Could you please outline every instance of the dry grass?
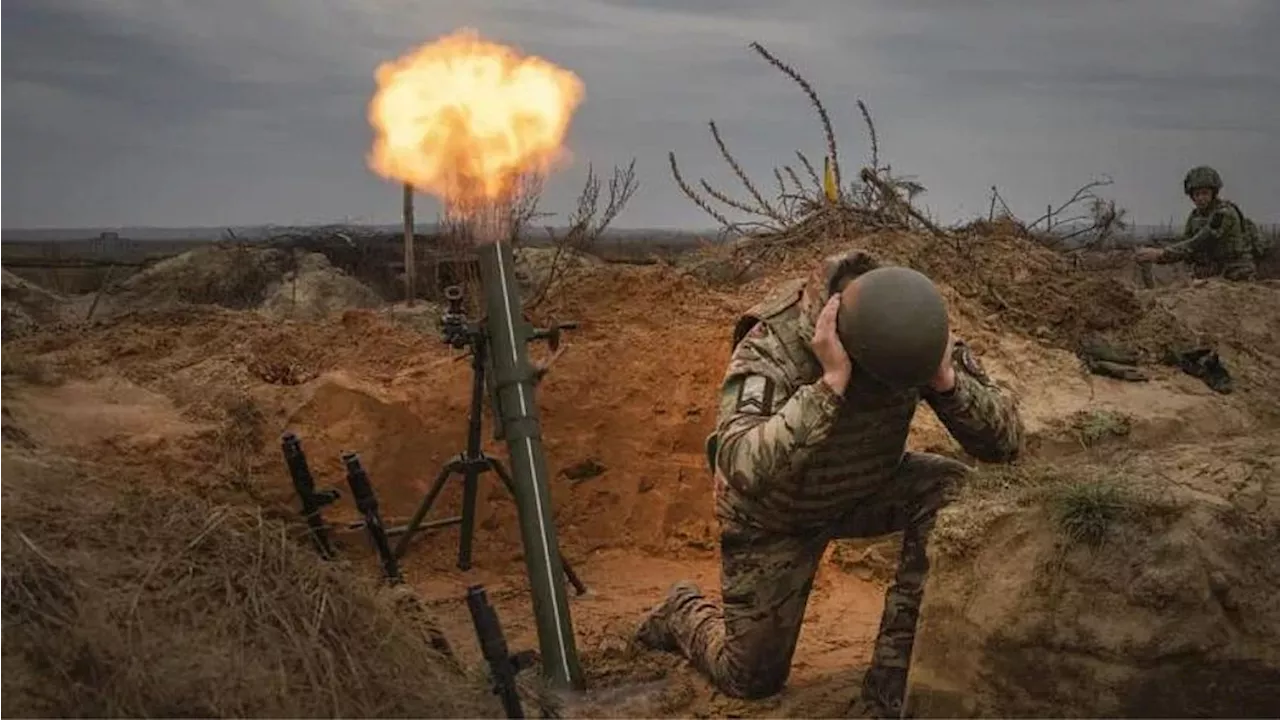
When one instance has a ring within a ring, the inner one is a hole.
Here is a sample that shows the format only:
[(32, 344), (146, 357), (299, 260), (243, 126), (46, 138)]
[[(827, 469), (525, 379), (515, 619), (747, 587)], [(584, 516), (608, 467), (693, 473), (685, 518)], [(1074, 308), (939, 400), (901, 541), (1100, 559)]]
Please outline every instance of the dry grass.
[(1068, 545), (1082, 544), (1096, 547), (1102, 545), (1115, 524), (1138, 509), (1135, 498), (1113, 479), (1094, 479), (1072, 482), (1057, 489), (1052, 498), (1051, 507), (1056, 526)]
[(53, 364), (41, 357), (28, 351), (9, 346), (0, 351), (0, 376), (14, 378), (22, 382), (39, 387), (55, 387), (63, 383), (64, 377)]
[(934, 534), (933, 545), (944, 555), (962, 557), (982, 547), (987, 534), (1001, 521), (1023, 513), (1046, 513), (1060, 538), (1063, 549), (1079, 546), (1099, 547), (1122, 524), (1137, 526), (1180, 512), (1183, 506), (1162, 494), (1152, 481), (1127, 467), (1033, 465), (984, 466), (976, 470), (950, 506), (944, 510)]
[(3, 516), (3, 711), (6, 715), (39, 716), (437, 717), (490, 715), (498, 709), (482, 687), (451, 663), (416, 599), (358, 579), (341, 564), (325, 565), (278, 523), (265, 519), (259, 511), (209, 504), (195, 496), (138, 484), (104, 483), (100, 470), (9, 448), (4, 453)]
[(266, 419), (261, 410), (251, 398), (245, 397), (236, 400), (226, 408), (227, 417), (219, 428), (215, 440), (216, 446), (223, 460), (227, 480), (233, 488), (255, 495), (254, 468), (256, 460), (264, 449), (263, 439), (265, 435)]
[(1084, 448), (1093, 447), (1110, 438), (1128, 436), (1132, 428), (1132, 418), (1118, 411), (1100, 410), (1082, 410), (1073, 415), (1069, 420), (1069, 427)]

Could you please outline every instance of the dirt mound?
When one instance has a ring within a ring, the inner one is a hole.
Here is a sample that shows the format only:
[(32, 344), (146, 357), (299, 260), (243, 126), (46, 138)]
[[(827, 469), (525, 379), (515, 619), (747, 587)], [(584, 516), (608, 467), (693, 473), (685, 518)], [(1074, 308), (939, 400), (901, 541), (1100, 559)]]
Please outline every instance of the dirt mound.
[(940, 518), (912, 673), (911, 700), (916, 716), (1143, 716), (1275, 717), (1280, 709), (1280, 565), (1273, 560), (1280, 541), (1280, 434), (1166, 448), (1158, 454), (1094, 464), (989, 472)]
[[(825, 254), (862, 248), (884, 262), (909, 266), (929, 275), (947, 291), (954, 310), (999, 326), (1002, 331), (1014, 331), (1073, 351), (1083, 338), (1130, 326), (1146, 312), (1142, 301), (1135, 288), (1112, 275), (1088, 271), (1073, 264), (1069, 259), (1018, 233), (1014, 226), (997, 223), (981, 225), (943, 237), (925, 234), (888, 231), (847, 238), (832, 238), (800, 247), (771, 248), (763, 254), (749, 244), (736, 243), (702, 251), (702, 259), (689, 271), (707, 280), (733, 278), (747, 281), (743, 287), (757, 294), (783, 276), (803, 275)], [(708, 255), (722, 255), (732, 268), (716, 266), (716, 272), (704, 270)]]
[(1196, 282), (1189, 286), (1163, 289), (1145, 293), (1146, 311), (1140, 320), (1124, 332), (1115, 334), (1117, 340), (1159, 351), (1178, 350), (1194, 347), (1212, 347), (1228, 357), (1274, 367), (1280, 353), (1280, 282), (1238, 283), (1213, 279)]
[[(1280, 320), (1280, 284), (1270, 281), (1246, 284), (1212, 280), (1176, 284), (1143, 291), (1124, 276), (1087, 267), (1028, 238), (1011, 225), (983, 223), (946, 237), (886, 231), (848, 239), (832, 238), (803, 247), (771, 249), (764, 254), (741, 243), (704, 249), (687, 273), (740, 296), (759, 296), (781, 279), (806, 275), (819, 258), (834, 252), (861, 248), (885, 262), (913, 267), (933, 277), (947, 297), (957, 332), (971, 342), (997, 344), (1019, 337), (1073, 353), (1090, 343), (1102, 342), (1135, 355), (1146, 365), (1168, 363), (1170, 353), (1203, 348), (1218, 349), (1233, 374), (1242, 377), (1246, 386), (1270, 397), (1266, 379), (1278, 369), (1280, 350), (1273, 333)], [(720, 263), (713, 282), (701, 268), (709, 262)], [(739, 272), (739, 283), (724, 279)]]
[(1064, 256), (1047, 248), (1001, 224), (995, 224), (950, 240), (934, 239), (917, 260), (921, 267), (988, 311), (1003, 328), (1036, 337), (1067, 349), (1075, 350), (1083, 339), (1132, 324), (1144, 313), (1143, 305), (1134, 288), (1114, 277), (1081, 269)]
[(0, 325), (3, 329), (3, 339), (7, 340), (29, 334), (39, 328), (62, 320), (67, 304), (66, 299), (17, 276), (7, 270), (3, 270), (2, 304), (3, 312), (3, 321)]
[(104, 478), (106, 469), (10, 448), (5, 447), (3, 496), (4, 710), (6, 715), (174, 716), (476, 716), (496, 710), (483, 689), (453, 665), (436, 629), (425, 620), (412, 594), (394, 594), (357, 578), (343, 565), (326, 566), (293, 538), (291, 530), (249, 509), (212, 505), (181, 489), (165, 491), (148, 484), (122, 484)]
[(568, 274), (576, 274), (580, 271), (599, 267), (603, 262), (598, 258), (566, 248), (521, 247), (513, 251), (516, 276), (523, 298), (531, 299), (552, 281)]
[(273, 316), (312, 318), (347, 309), (377, 307), (383, 302), (371, 289), (332, 266), (323, 254), (235, 244), (216, 244), (190, 251), (165, 260), (130, 277), (115, 288), (106, 301), (104, 314), (113, 315), (184, 305), (210, 305), (241, 310), (261, 308)]
[(266, 299), (268, 288), (290, 269), (291, 256), (280, 250), (258, 248), (237, 244), (214, 244), (168, 258), (130, 277), (121, 283), (112, 294), (112, 304), (121, 309), (157, 309), (178, 304), (214, 305), (235, 309), (254, 309)]
[(57, 328), (5, 347), (11, 356), (35, 358), (67, 377), (91, 378), (115, 374), (175, 396), (181, 405), (231, 385), (239, 391), (256, 384), (261, 388), (296, 386), (336, 367), (353, 367), (382, 379), (415, 365), (423, 352), (430, 358), (445, 355), (436, 337), (426, 337), (373, 311), (352, 310), (320, 322), (272, 320), (259, 313), (234, 312), (211, 306), (182, 306), (132, 313), (111, 322), (80, 328)]
[(266, 297), (260, 308), (274, 317), (319, 319), (334, 313), (352, 309), (379, 308), (384, 302), (374, 291), (354, 278), (333, 267), (325, 255), (318, 253), (306, 253), (295, 258), (296, 267), (284, 275), (279, 283), (268, 288)]

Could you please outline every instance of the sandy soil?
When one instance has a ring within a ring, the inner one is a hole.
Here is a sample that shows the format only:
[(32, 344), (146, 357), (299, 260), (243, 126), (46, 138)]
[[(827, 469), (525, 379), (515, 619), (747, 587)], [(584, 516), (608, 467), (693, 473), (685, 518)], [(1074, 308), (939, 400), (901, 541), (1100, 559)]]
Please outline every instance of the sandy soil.
[[(821, 568), (788, 689), (777, 698), (748, 704), (720, 697), (677, 658), (631, 649), (628, 638), (643, 613), (675, 580), (692, 579), (709, 589), (717, 587), (717, 541), (702, 442), (714, 424), (714, 398), (729, 351), (732, 320), (758, 297), (766, 282), (715, 290), (674, 267), (586, 266), (576, 269), (534, 319), (580, 320), (564, 354), (538, 391), (562, 548), (591, 590), (571, 603), (579, 645), (593, 687), (590, 697), (566, 700), (568, 714), (608, 713), (637, 716), (821, 716), (841, 713), (854, 695), (877, 627), (892, 550), (836, 547)], [(441, 465), (463, 449), (470, 378), (467, 364), (402, 311), (353, 309), (336, 315), (282, 319), (251, 311), (183, 306), (121, 313), (108, 324), (50, 327), (5, 345), (5, 442), (105, 463), (135, 483), (159, 483), (223, 502), (261, 504), (272, 517), (293, 519), (295, 501), (279, 453), (278, 434), (289, 429), (301, 435), (319, 484), (346, 489), (337, 456), (347, 450), (361, 453), (389, 525), (410, 516)], [(971, 340), (989, 371), (1018, 394), (1032, 435), (1033, 457), (1043, 462), (1094, 462), (1110, 453), (1143, 453), (1177, 443), (1208, 442), (1273, 426), (1280, 315), (1260, 316), (1249, 309), (1276, 306), (1280, 291), (1265, 284), (1247, 288), (1219, 284), (1143, 293), (1088, 275), (1061, 278), (1052, 258), (1034, 254), (1015, 270), (985, 270), (1008, 281), (982, 292), (963, 267), (937, 276), (947, 284), (959, 333)], [(514, 648), (535, 646), (513, 502), (492, 477), (482, 483), (473, 570), (455, 569), (456, 529), (435, 530), (419, 538), (404, 565), (408, 581), (424, 597), (461, 658), (477, 660), (462, 592), (469, 583), (487, 585)], [(1215, 342), (1237, 380), (1237, 392), (1223, 397), (1173, 368), (1150, 365), (1151, 382), (1134, 384), (1086, 375), (1071, 350), (1079, 338), (1100, 333), (1153, 355), (1172, 342)], [(912, 446), (958, 452), (927, 408), (919, 411)], [(362, 535), (346, 535), (340, 547), (365, 573), (377, 568)], [(1125, 419), (1122, 430), (1082, 437), (1079, 419), (1101, 413)], [(912, 258), (921, 239), (886, 236), (865, 242)], [(431, 517), (453, 515), (460, 501), (460, 483), (452, 482)], [(820, 249), (780, 267), (770, 280), (802, 271)], [(975, 264), (1014, 241), (994, 240), (970, 251)], [(346, 498), (329, 515), (334, 522), (355, 518)], [(485, 429), (490, 452), (506, 455)]]

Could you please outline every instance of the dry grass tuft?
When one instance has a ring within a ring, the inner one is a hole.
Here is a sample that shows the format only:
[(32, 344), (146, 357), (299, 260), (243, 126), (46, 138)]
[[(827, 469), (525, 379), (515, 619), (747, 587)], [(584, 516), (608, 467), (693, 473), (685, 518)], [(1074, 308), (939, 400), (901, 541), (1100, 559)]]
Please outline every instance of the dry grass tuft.
[(1069, 545), (1081, 544), (1096, 547), (1102, 545), (1115, 524), (1137, 510), (1135, 499), (1125, 489), (1112, 479), (1095, 479), (1073, 482), (1057, 489), (1052, 498), (1052, 510), (1057, 528)]
[(352, 575), (342, 564), (324, 564), (291, 536), (286, 526), (266, 519), (257, 511), (210, 504), (190, 495), (141, 485), (105, 485), (95, 469), (6, 448), (3, 529), (3, 713), (25, 716), (441, 717), (491, 715), (496, 709), (490, 697), (441, 651), (440, 639), (422, 613), (404, 613), (407, 598)]
[(941, 516), (931, 543), (944, 555), (962, 557), (980, 548), (986, 535), (1001, 521), (1021, 513), (1047, 513), (1066, 548), (1078, 545), (1098, 547), (1122, 524), (1138, 527), (1180, 514), (1185, 507), (1150, 482), (1122, 467), (1095, 468), (1090, 466), (1062, 467), (1043, 465), (980, 466)]
[(1069, 419), (1070, 429), (1084, 448), (1093, 447), (1110, 438), (1128, 436), (1132, 429), (1132, 417), (1118, 411), (1100, 410), (1083, 410), (1076, 413)]
[(222, 467), (229, 485), (256, 497), (255, 462), (265, 448), (264, 438), (267, 419), (254, 400), (246, 396), (237, 399), (227, 406), (225, 419), (216, 433), (215, 443), (223, 462)]

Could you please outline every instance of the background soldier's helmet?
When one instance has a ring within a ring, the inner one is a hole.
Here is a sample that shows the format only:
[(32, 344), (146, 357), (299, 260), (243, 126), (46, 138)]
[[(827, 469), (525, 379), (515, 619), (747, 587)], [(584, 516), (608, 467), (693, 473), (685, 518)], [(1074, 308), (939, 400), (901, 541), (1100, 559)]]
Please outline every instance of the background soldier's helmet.
[(1219, 173), (1213, 168), (1206, 166), (1197, 166), (1188, 171), (1184, 179), (1184, 194), (1191, 195), (1196, 189), (1210, 189), (1217, 192), (1222, 189), (1223, 183)]
[(937, 372), (948, 346), (949, 324), (945, 302), (934, 283), (925, 275), (906, 267), (883, 267), (866, 272), (844, 289), (837, 321), (837, 330), (844, 347), (860, 370), (864, 370), (884, 384), (897, 388), (918, 387), (927, 384)]

